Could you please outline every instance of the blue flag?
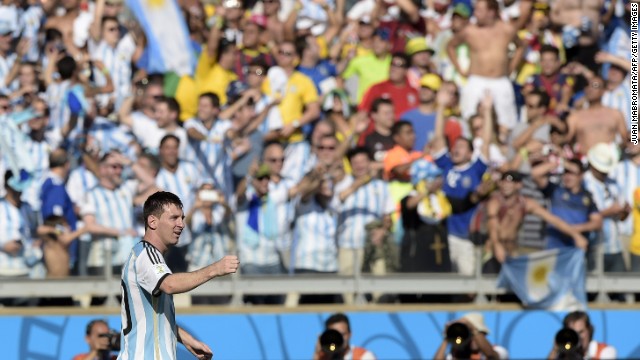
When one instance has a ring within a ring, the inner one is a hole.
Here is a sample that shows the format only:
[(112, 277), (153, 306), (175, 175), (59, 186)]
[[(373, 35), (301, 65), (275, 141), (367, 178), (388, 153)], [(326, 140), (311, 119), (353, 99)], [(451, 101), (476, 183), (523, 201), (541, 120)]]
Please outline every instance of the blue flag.
[(498, 287), (512, 290), (519, 298), (526, 307), (534, 309), (561, 310), (586, 310), (587, 303), (585, 283), (586, 278), (585, 271), (585, 251), (575, 248), (562, 248), (542, 251), (514, 258), (507, 259), (503, 265), (498, 278)]

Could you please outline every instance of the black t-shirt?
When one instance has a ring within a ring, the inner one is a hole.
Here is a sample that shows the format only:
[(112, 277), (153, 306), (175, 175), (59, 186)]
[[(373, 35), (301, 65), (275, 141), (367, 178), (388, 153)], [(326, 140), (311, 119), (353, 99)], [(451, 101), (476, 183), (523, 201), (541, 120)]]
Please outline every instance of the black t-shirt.
[(386, 136), (378, 133), (374, 131), (374, 132), (366, 136), (364, 143), (364, 147), (368, 149), (373, 156), (375, 161), (382, 162), (388, 150), (390, 150), (395, 144), (393, 140), (391, 135)]

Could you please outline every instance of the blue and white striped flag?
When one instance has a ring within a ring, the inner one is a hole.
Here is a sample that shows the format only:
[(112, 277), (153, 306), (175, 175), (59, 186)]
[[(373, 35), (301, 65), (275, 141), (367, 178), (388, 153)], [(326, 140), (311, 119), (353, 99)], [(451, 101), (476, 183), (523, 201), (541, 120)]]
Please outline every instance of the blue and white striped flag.
[(8, 185), (15, 190), (21, 192), (28, 188), (34, 178), (34, 165), (28, 151), (24, 151), (27, 147), (27, 137), (20, 129), (21, 124), (30, 120), (38, 116), (30, 109), (23, 111), (14, 113), (0, 117), (0, 154), (2, 154), (7, 162), (8, 168), (12, 171), (13, 175), (9, 180)]
[(147, 40), (146, 54), (148, 62), (146, 68), (147, 73), (166, 73), (172, 71), (181, 76), (186, 75), (192, 75), (195, 64), (195, 58), (191, 46), (191, 42), (186, 22), (176, 0), (126, 0), (127, 5), (138, 21), (145, 33)]
[(569, 311), (586, 309), (587, 301), (585, 283), (585, 251), (575, 248), (563, 248), (538, 252), (514, 258), (507, 259), (503, 265), (498, 278), (498, 287), (512, 290), (519, 298), (526, 307), (534, 309), (561, 310)]

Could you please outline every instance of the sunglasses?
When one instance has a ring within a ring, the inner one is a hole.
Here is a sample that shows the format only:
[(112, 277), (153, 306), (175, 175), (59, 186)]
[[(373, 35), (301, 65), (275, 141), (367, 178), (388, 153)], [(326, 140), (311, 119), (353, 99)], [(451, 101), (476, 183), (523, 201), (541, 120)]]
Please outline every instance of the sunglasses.
[(123, 165), (119, 164), (108, 164), (106, 165), (113, 169), (123, 169)]
[(403, 68), (407, 68), (407, 64), (403, 61), (401, 60), (397, 60), (399, 61), (392, 61), (391, 66)]
[(260, 181), (269, 180), (270, 178), (270, 176), (268, 175), (263, 175), (265, 176), (257, 177), (256, 180)]
[(317, 146), (316, 148), (319, 150), (323, 151), (326, 150), (331, 150), (331, 151), (336, 149), (336, 147), (334, 146)]
[(106, 31), (109, 32), (114, 32), (119, 30), (118, 27), (109, 27), (111, 28), (107, 28)]
[(284, 162), (285, 158), (283, 157), (279, 158), (268, 158), (264, 160), (271, 163), (280, 163)]
[(279, 53), (279, 55), (286, 56), (290, 57), (294, 55), (294, 54), (295, 53), (291, 52), (280, 50)]

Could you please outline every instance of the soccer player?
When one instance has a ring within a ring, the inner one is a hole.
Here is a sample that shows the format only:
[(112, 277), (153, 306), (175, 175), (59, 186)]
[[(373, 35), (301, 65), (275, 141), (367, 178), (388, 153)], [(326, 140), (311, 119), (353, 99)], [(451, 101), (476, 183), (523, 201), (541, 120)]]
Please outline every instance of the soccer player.
[(164, 261), (163, 255), (168, 249), (177, 244), (181, 233), (184, 228), (182, 204), (177, 196), (168, 192), (157, 192), (149, 197), (144, 205), (145, 233), (143, 240), (135, 245), (123, 269), (122, 278), (122, 303), (121, 308), (122, 330), (122, 349), (118, 359), (143, 359), (172, 360), (176, 359), (176, 341), (180, 342), (199, 359), (212, 359), (212, 351), (207, 345), (197, 340), (190, 334), (176, 325), (174, 308), (172, 295), (187, 292), (218, 276), (222, 276), (236, 272), (239, 262), (237, 256), (225, 256), (219, 261), (196, 271), (185, 273), (172, 273)]

